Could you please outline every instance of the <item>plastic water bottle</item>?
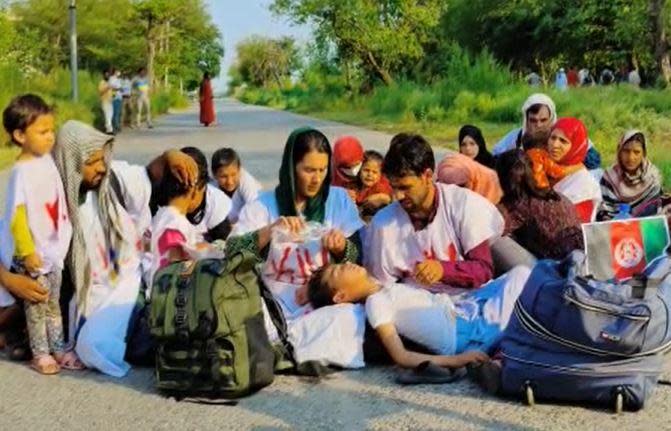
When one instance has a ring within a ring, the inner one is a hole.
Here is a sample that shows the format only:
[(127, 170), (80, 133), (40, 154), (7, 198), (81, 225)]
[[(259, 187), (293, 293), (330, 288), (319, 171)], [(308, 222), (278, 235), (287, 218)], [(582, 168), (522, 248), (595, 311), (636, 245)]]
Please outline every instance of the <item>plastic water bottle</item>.
[(614, 216), (613, 220), (623, 220), (628, 219), (632, 217), (630, 212), (632, 207), (628, 204), (622, 203), (618, 205), (618, 213)]

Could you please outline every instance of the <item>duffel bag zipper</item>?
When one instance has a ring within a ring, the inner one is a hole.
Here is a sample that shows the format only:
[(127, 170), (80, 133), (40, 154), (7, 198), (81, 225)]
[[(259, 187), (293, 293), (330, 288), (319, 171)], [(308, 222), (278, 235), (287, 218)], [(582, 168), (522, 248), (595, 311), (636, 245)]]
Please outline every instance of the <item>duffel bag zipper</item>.
[(607, 308), (585, 303), (580, 301), (577, 299), (565, 294), (564, 297), (565, 300), (572, 303), (577, 306), (584, 309), (596, 312), (610, 315), (615, 316), (619, 316), (630, 320), (643, 321), (649, 321), (651, 317), (625, 313), (618, 313)]
[(651, 350), (634, 354), (630, 354), (608, 351), (583, 345), (563, 338), (555, 334), (548, 330), (529, 315), (518, 300), (515, 305), (514, 312), (525, 329), (529, 332), (539, 337), (568, 347), (577, 350), (599, 356), (617, 356), (625, 358), (633, 358), (647, 356), (667, 351), (671, 348), (671, 341), (663, 345)]
[[(524, 359), (514, 356), (502, 352), (502, 355), (507, 359), (523, 364), (560, 371), (577, 375), (619, 375), (626, 374), (628, 375), (638, 373), (648, 375), (657, 375), (661, 372), (657, 370), (628, 369), (626, 372), (619, 370), (596, 370), (590, 369), (556, 365), (537, 362)], [(611, 366), (612, 362), (607, 364)]]

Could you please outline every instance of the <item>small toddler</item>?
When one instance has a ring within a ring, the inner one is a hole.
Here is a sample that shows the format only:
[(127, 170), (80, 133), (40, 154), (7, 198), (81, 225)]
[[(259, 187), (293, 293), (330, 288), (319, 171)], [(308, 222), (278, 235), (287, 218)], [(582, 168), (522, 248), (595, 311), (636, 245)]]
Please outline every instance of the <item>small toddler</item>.
[(386, 177), (382, 175), (383, 156), (378, 151), (370, 150), (365, 152), (359, 176), (359, 187), (356, 196), (356, 203), (360, 210), (363, 217), (371, 217), (379, 210), (392, 202), (392, 189)]

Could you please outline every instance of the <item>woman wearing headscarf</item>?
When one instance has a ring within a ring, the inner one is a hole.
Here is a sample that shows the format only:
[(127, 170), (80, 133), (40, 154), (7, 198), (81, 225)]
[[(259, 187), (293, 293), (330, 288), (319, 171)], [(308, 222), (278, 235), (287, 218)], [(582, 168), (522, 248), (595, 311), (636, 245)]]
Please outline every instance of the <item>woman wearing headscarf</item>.
[(489, 168), (460, 153), (449, 152), (438, 165), (436, 173), (438, 182), (446, 184), (452, 184), (467, 188), (481, 195), (495, 205), (499, 203), (503, 194), (499, 182), (499, 178), (496, 172)]
[[(559, 118), (552, 128), (547, 148), (551, 160), (562, 166), (569, 166), (581, 164), (589, 150), (588, 138), (586, 126), (578, 119), (569, 117)], [(553, 189), (567, 197), (575, 207), (581, 222), (586, 223), (595, 220), (596, 210), (601, 201), (601, 191), (599, 185), (586, 168), (569, 174), (553, 185)]]
[[(342, 136), (335, 141), (333, 152), (332, 185), (345, 188), (349, 191), (357, 189), (359, 185), (358, 178), (358, 174), (363, 163), (364, 155), (364, 151), (361, 143), (355, 136)], [(351, 197), (356, 200), (356, 192), (350, 192)]]
[(629, 206), (629, 212), (632, 217), (641, 217), (654, 215), (660, 212), (662, 205), (662, 177), (657, 167), (651, 163), (647, 156), (646, 139), (642, 132), (635, 130), (629, 130), (622, 136), (617, 148), (617, 162), (605, 172), (600, 182), (603, 199), (597, 215), (598, 220), (610, 220), (618, 213), (620, 204), (625, 204)]
[(209, 72), (205, 72), (201, 83), (199, 89), (200, 117), (200, 123), (206, 127), (216, 122), (216, 116), (213, 99), (214, 97)]
[(532, 171), (530, 159), (522, 151), (515, 150), (502, 154), (497, 164), (497, 171), (502, 181), (504, 196), (498, 207), (504, 217), (505, 223), (504, 235), (509, 235), (538, 259), (562, 259), (573, 250), (583, 248), (583, 237), (576, 209), (566, 197), (553, 191), (549, 186), (544, 187), (538, 184)]
[(486, 167), (491, 169), (495, 169), (495, 159), (487, 149), (485, 140), (480, 129), (478, 127), (470, 125), (464, 125), (459, 132), (459, 152), (465, 155)]
[[(227, 255), (243, 249), (251, 251), (263, 261), (262, 278), (279, 304), (288, 323), (289, 339), (300, 362), (307, 360), (323, 360), (333, 364), (348, 367), (363, 366), (361, 346), (365, 315), (360, 305), (349, 304), (344, 307), (326, 307), (312, 312), (307, 302), (306, 286), (311, 274), (330, 262), (355, 262), (359, 260), (361, 247), (358, 231), (363, 225), (355, 204), (342, 187), (331, 186), (332, 166), (330, 145), (324, 134), (312, 128), (300, 128), (291, 133), (284, 148), (278, 186), (274, 189), (260, 194), (257, 200), (244, 206), (227, 244)], [(289, 234), (298, 236), (299, 241), (283, 241), (276, 238)], [(272, 340), (274, 329), (267, 322), (266, 326)]]

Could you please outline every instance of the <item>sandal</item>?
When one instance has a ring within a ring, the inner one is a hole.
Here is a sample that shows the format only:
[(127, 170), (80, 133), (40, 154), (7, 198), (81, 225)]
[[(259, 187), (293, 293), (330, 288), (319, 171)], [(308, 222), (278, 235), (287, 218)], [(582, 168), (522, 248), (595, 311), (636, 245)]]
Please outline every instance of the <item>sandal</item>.
[(467, 371), (462, 367), (460, 368), (452, 369), (441, 367), (429, 361), (424, 361), (415, 368), (410, 370), (406, 370), (399, 374), (396, 379), (397, 383), (405, 385), (418, 384), (442, 384), (451, 383), (465, 376)]
[(69, 370), (82, 370), (86, 369), (85, 365), (83, 364), (75, 353), (73, 350), (63, 353), (55, 353), (54, 356), (55, 359), (58, 363), (61, 368)]
[(33, 359), (30, 363), (30, 367), (38, 372), (43, 375), (54, 375), (60, 373), (60, 367), (57, 361), (50, 355), (46, 354), (47, 355), (41, 355)]

